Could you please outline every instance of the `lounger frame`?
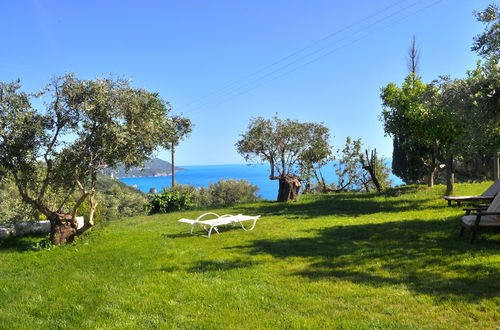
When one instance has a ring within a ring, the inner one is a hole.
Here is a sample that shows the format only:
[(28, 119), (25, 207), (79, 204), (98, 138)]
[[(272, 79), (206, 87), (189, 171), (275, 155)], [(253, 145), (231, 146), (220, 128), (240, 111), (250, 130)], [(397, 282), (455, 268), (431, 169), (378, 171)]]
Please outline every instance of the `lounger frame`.
[[(179, 222), (191, 224), (190, 233), (192, 235), (196, 235), (193, 233), (195, 226), (201, 226), (208, 234), (203, 236), (210, 238), (213, 231), (215, 231), (219, 235), (219, 231), (218, 227), (225, 225), (234, 225), (239, 224), (243, 230), (248, 231), (254, 229), (256, 223), (260, 216), (246, 216), (241, 214), (235, 215), (228, 214), (224, 215), (219, 215), (213, 212), (209, 212), (201, 215), (194, 220), (188, 219), (182, 219), (178, 220)], [(253, 222), (250, 228), (245, 227), (243, 223), (245, 221), (253, 221)], [(216, 218), (205, 220), (201, 220), (208, 216), (215, 216)]]

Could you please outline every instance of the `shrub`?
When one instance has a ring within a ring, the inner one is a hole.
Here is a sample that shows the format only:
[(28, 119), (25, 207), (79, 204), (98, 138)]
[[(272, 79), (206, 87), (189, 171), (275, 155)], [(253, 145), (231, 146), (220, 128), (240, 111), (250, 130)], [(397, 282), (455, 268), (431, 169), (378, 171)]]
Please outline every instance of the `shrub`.
[(260, 189), (246, 180), (238, 180), (232, 179), (226, 180), (222, 179), (215, 183), (210, 184), (206, 192), (208, 194), (211, 206), (221, 206), (234, 204), (236, 203), (253, 202), (259, 199), (255, 194)]
[[(98, 190), (96, 196), (99, 204), (94, 215), (94, 221), (97, 223), (103, 220), (110, 220), (125, 217), (140, 215), (146, 213), (147, 199), (145, 194), (136, 189), (132, 188), (117, 180), (108, 177), (100, 176), (98, 179)], [(17, 188), (10, 180), (4, 179), (0, 186), (0, 224), (10, 224), (23, 221), (42, 220), (47, 220), (43, 214), (39, 214), (29, 205), (23, 202), (20, 197)], [(47, 192), (48, 203), (55, 207), (65, 197), (53, 191)], [(70, 196), (63, 207), (62, 211), (66, 212), (70, 212), (75, 204), (75, 200), (79, 196)], [(88, 216), (89, 208), (88, 201), (84, 201), (77, 211), (77, 216)]]
[(0, 185), (0, 224), (11, 224), (24, 221), (30, 221), (36, 218), (37, 212), (29, 205), (23, 202), (19, 194), (16, 186), (12, 182), (8, 180), (4, 180)]
[(96, 222), (107, 219), (108, 220), (145, 214), (148, 203), (146, 195), (136, 189), (130, 188), (120, 182), (120, 184), (113, 185), (107, 190), (97, 193), (96, 198), (100, 201), (96, 211)]
[(170, 212), (195, 208), (205, 208), (217, 206), (225, 206), (237, 203), (254, 202), (261, 198), (255, 195), (259, 188), (253, 185), (246, 180), (238, 180), (232, 179), (226, 180), (222, 179), (215, 183), (210, 184), (208, 188), (197, 188), (191, 185), (178, 185), (165, 189), (160, 194), (150, 194), (149, 208), (150, 214), (157, 213)]
[(152, 194), (148, 197), (150, 198), (149, 205), (149, 211), (151, 214), (156, 213), (163, 213), (176, 211), (190, 209), (196, 206), (192, 201), (191, 193), (187, 192), (182, 193), (178, 191), (167, 190), (163, 190), (160, 194)]

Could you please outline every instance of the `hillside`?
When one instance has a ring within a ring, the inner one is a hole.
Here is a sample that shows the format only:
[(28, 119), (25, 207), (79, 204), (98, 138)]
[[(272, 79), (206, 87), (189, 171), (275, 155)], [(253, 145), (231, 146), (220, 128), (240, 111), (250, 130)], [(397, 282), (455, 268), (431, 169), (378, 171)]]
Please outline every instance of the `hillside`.
[[(164, 176), (171, 175), (171, 164), (167, 161), (162, 160), (158, 158), (155, 158), (145, 163), (144, 167), (138, 167), (132, 168), (125, 172), (125, 168), (122, 166), (115, 170), (111, 171), (107, 171), (107, 174), (117, 178), (142, 177), (147, 177)], [(174, 167), (176, 172), (185, 170), (184, 168)]]
[[(71, 245), (49, 249), (35, 250), (41, 238), (25, 238), (6, 241), (0, 248), (0, 328), (200, 328), (204, 329), (361, 328), (415, 329), (419, 328), (490, 329), (498, 327), (500, 299), (500, 256), (498, 252), (500, 234), (481, 234), (474, 245), (469, 244), (468, 237), (458, 237), (458, 225), (463, 211), (461, 207), (448, 207), (441, 197), (446, 188), (439, 186), (433, 188), (392, 189), (385, 193), (350, 193), (302, 196), (300, 202), (283, 204), (264, 202), (211, 210), (217, 213), (262, 215), (253, 231), (244, 231), (240, 228), (223, 228), (210, 239), (189, 235), (189, 225), (176, 222), (180, 218), (196, 218), (202, 211), (192, 211), (128, 218), (97, 226), (80, 241)], [(484, 191), (492, 182), (471, 185), (457, 184), (457, 195), (473, 195)]]

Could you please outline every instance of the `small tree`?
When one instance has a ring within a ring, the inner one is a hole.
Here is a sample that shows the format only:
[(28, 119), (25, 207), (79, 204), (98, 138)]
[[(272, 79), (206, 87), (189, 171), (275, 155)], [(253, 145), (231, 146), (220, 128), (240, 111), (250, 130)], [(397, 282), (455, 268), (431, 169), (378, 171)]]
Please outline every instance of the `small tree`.
[[(169, 106), (157, 94), (141, 89), (132, 88), (127, 80), (108, 78), (89, 80), (80, 80), (69, 74), (52, 80), (40, 95), (29, 94), (21, 91), (19, 81), (10, 83), (0, 83), (0, 169), (3, 175), (11, 175), (18, 189), (22, 200), (47, 217), (51, 224), (51, 241), (55, 244), (64, 244), (93, 226), (93, 216), (98, 203), (95, 197), (98, 172), (105, 167), (113, 168), (121, 163), (128, 167), (141, 165), (172, 134), (168, 121)], [(89, 213), (82, 228), (77, 228), (76, 213), (80, 205), (89, 200)], [(30, 98), (41, 95), (48, 98), (45, 111), (36, 110), (31, 104)], [(57, 207), (48, 202), (49, 193), (61, 197)], [(72, 207), (68, 209), (68, 201), (76, 190), (81, 193)]]
[(178, 116), (180, 115), (172, 116), (169, 122), (170, 126), (170, 138), (164, 146), (167, 150), (170, 149), (171, 153), (171, 177), (172, 181), (171, 186), (175, 186), (175, 157), (174, 159), (175, 152), (175, 148), (184, 138), (188, 137), (192, 130), (192, 124), (189, 118)]
[(298, 166), (300, 170), (300, 174), (302, 181), (304, 184), (303, 193), (309, 193), (313, 179), (315, 179), (321, 188), (323, 193), (327, 193), (330, 189), (327, 185), (322, 174), (322, 168), (327, 165), (328, 162), (332, 160), (332, 153), (330, 144), (326, 141), (312, 141), (312, 146), (304, 151), (299, 159)]
[(290, 200), (296, 200), (301, 186), (301, 179), (298, 175), (300, 163), (309, 162), (318, 162), (328, 155), (329, 143), (329, 131), (323, 124), (313, 123), (301, 123), (297, 121), (288, 119), (283, 120), (275, 116), (269, 120), (261, 117), (252, 119), (246, 132), (241, 134), (241, 138), (236, 144), (238, 152), (248, 161), (268, 162), (270, 167), (270, 180), (279, 180), (278, 201), (282, 202)]
[(353, 140), (348, 136), (345, 144), (342, 150), (337, 150), (337, 163), (334, 164), (335, 169), (335, 173), (337, 177), (337, 182), (335, 186), (335, 192), (341, 192), (351, 190), (355, 187), (359, 187), (361, 175), (360, 161), (362, 156), (361, 149), (362, 144), (361, 139)]

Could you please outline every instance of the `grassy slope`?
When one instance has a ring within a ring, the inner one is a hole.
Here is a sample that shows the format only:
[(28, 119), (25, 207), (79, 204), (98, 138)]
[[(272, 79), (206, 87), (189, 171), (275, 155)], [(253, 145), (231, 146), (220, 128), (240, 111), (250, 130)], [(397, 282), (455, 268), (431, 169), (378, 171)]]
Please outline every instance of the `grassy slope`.
[[(467, 238), (457, 238), (461, 208), (448, 208), (445, 201), (438, 199), (445, 188), (439, 188), (394, 197), (372, 194), (345, 194), (303, 197), (300, 202), (287, 204), (263, 203), (237, 206), (215, 212), (255, 214), (263, 215), (253, 232), (227, 229), (210, 239), (187, 236), (188, 226), (174, 221), (181, 217), (196, 217), (200, 212), (185, 212), (120, 220), (95, 230), (83, 240), (70, 246), (37, 252), (28, 249), (34, 238), (8, 241), (0, 248), (0, 328), (190, 327), (213, 328), (280, 328), (357, 327), (428, 328), (493, 328), (500, 323), (500, 235), (481, 235), (474, 246), (469, 245)], [(488, 184), (458, 185), (458, 193), (473, 194), (485, 190)]]

